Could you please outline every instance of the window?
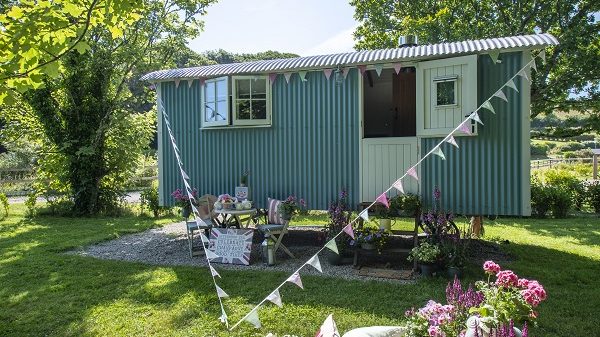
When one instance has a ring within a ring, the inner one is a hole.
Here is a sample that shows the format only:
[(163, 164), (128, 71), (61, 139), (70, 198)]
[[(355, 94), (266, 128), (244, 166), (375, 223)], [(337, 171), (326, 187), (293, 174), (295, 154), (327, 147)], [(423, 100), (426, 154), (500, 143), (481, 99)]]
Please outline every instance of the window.
[(220, 78), (206, 80), (204, 88), (203, 127), (221, 126), (225, 126), (229, 124), (229, 110), (228, 87), (228, 77), (222, 77)]
[(237, 76), (232, 78), (232, 101), (233, 125), (270, 125), (271, 121), (270, 110), (270, 87), (267, 76)]
[(436, 107), (442, 107), (453, 106), (458, 105), (457, 98), (457, 76), (452, 76), (450, 77), (443, 77), (434, 79), (434, 83), (436, 92), (435, 96), (436, 102)]

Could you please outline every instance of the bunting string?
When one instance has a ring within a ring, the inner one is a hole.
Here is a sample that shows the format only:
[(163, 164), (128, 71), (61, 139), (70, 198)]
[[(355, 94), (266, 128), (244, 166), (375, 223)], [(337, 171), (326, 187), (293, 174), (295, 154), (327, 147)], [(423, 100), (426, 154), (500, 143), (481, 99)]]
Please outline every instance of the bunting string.
[[(466, 118), (435, 146), (433, 147), (412, 166), (407, 171), (365, 208), (339, 232), (280, 284), (229, 329), (231, 331), (244, 321), (246, 321), (256, 326), (260, 326), (258, 315), (259, 308), (267, 301), (271, 301), (280, 306), (281, 299), (279, 290), (288, 282), (293, 283), (303, 288), (300, 276), (301, 269), (307, 265), (311, 265), (320, 272), (322, 271), (318, 256), (324, 249), (329, 249), (333, 251), (337, 250), (337, 245), (333, 250), (331, 242), (335, 245), (335, 239), (344, 233), (352, 237), (355, 236), (351, 226), (356, 223), (359, 219), (368, 220), (368, 210), (376, 204), (387, 200), (386, 194), (393, 189), (403, 192), (401, 180), (410, 175), (417, 179), (416, 172), (416, 168), (427, 158), (432, 155), (436, 155), (445, 159), (443, 152), (441, 152), (441, 145), (446, 142), (454, 146), (458, 151), (459, 147), (454, 138), (455, 133), (462, 130), (462, 126), (472, 121), (483, 124), (481, 121), (477, 112), (483, 108), (495, 113), (489, 101), (494, 97), (505, 98), (497, 95), (504, 87), (509, 86), (518, 92), (513, 80), (517, 76), (521, 76), (525, 80), (531, 81), (525, 72), (530, 69), (535, 69), (532, 64), (537, 56), (544, 58), (543, 50), (538, 55), (534, 57), (487, 99), (472, 112)], [(362, 74), (366, 68), (358, 67)]]

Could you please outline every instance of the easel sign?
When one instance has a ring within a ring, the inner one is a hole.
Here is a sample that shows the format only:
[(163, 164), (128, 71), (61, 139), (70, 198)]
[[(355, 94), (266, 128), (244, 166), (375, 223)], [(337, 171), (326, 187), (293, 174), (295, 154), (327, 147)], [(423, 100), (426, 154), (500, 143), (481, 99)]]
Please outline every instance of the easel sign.
[(253, 229), (212, 228), (210, 236), (208, 249), (215, 253), (219, 257), (210, 261), (213, 262), (226, 264), (249, 265), (250, 263), (250, 257), (252, 245)]

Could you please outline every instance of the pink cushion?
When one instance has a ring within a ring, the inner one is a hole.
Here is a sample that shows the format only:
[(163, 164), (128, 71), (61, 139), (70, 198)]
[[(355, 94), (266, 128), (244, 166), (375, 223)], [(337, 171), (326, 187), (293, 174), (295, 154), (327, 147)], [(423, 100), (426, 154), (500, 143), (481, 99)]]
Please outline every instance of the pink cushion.
[(274, 199), (268, 198), (268, 223), (271, 224), (283, 224), (284, 220), (279, 212), (279, 207), (282, 202), (281, 200)]

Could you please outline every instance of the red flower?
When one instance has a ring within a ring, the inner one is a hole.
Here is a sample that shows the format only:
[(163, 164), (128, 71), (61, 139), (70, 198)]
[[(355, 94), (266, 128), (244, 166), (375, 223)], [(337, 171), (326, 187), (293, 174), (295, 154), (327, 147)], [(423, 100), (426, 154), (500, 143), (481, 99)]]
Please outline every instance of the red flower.
[(501, 270), (501, 268), (499, 265), (492, 261), (486, 261), (483, 266), (484, 271), (489, 274), (492, 275), (498, 274)]
[(499, 271), (496, 276), (497, 276), (497, 279), (495, 283), (497, 286), (508, 287), (516, 287), (518, 284), (518, 276), (511, 271), (509, 270), (505, 270), (503, 271)]

